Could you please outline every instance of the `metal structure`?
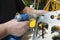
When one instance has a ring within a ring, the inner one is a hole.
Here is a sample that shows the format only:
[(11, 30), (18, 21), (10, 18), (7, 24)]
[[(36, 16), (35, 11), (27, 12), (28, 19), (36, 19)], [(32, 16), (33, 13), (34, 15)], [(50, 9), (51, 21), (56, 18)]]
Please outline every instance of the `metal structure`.
[[(34, 4), (38, 3), (37, 4), (37, 10), (39, 6), (39, 3), (41, 7), (42, 6), (43, 7), (42, 5), (44, 4), (44, 7), (43, 9), (47, 11), (53, 11), (60, 10), (60, 0), (34, 0)], [(47, 1), (43, 3), (42, 2), (42, 1)], [(37, 1), (37, 2), (36, 3), (36, 1)]]
[[(37, 18), (35, 24), (36, 22), (36, 24), (34, 28), (33, 28), (34, 30), (33, 29), (33, 33), (30, 33), (34, 35), (30, 35), (31, 37), (31, 38), (27, 40), (54, 40), (51, 38), (55, 35), (60, 35), (59, 32), (57, 32), (53, 31), (55, 32), (51, 31), (55, 29), (51, 29), (55, 27), (53, 26), (60, 26), (60, 11), (56, 11), (56, 10), (60, 10), (60, 0), (46, 0), (46, 4), (43, 9), (47, 11), (55, 11), (53, 12), (49, 12), (45, 14), (41, 15), (40, 15), (38, 19)], [(37, 11), (39, 7), (39, 2), (40, 4), (42, 0), (34, 0), (34, 7), (35, 9), (35, 5), (37, 1)], [(38, 25), (39, 22), (44, 22), (42, 24)], [(39, 26), (43, 27), (40, 29), (37, 27)], [(47, 24), (47, 28), (48, 29), (45, 28), (46, 26), (43, 25)], [(44, 1), (45, 0), (43, 0), (43, 1)], [(33, 23), (33, 25), (34, 25), (34, 24)]]
[[(48, 0), (46, 6), (44, 8), (45, 10), (49, 11), (49, 7), (51, 9), (51, 11), (56, 11), (56, 10), (60, 10), (60, 0), (49, 0), (49, 1)], [(50, 7), (51, 7), (51, 8)]]

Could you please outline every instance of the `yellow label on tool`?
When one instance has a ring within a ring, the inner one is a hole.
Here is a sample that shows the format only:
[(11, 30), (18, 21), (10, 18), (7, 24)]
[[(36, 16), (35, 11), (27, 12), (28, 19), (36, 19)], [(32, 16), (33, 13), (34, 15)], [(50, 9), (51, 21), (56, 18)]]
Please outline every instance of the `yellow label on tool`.
[(30, 28), (34, 28), (36, 24), (36, 19), (31, 19), (30, 22)]

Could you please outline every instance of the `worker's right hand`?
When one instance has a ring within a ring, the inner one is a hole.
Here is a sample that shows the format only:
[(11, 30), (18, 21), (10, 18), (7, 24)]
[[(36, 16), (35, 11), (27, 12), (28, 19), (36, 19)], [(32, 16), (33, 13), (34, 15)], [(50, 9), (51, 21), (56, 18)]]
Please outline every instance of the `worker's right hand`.
[(28, 25), (29, 25), (29, 21), (18, 22), (14, 19), (4, 24), (8, 25), (7, 26), (7, 30), (8, 34), (16, 36), (20, 36), (24, 34), (29, 28)]

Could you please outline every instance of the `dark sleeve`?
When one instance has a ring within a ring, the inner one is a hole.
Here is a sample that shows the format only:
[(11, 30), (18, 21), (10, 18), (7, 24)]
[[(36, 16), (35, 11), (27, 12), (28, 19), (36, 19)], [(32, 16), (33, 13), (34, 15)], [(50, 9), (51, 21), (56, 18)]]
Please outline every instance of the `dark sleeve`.
[(18, 12), (23, 10), (25, 7), (24, 2), (23, 4), (22, 0), (17, 0), (16, 3), (16, 8)]

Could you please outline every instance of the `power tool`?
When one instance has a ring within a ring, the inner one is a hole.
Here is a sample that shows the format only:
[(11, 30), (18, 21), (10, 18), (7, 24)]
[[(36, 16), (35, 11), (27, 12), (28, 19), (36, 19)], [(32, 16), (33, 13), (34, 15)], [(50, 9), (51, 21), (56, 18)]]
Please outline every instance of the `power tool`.
[[(33, 16), (26, 14), (28, 13), (23, 13), (21, 14), (17, 14), (14, 19), (15, 19), (19, 22), (24, 21), (29, 21), (30, 22), (29, 27), (33, 29), (34, 29), (34, 33), (33, 33), (35, 36), (33, 36), (33, 40), (34, 39), (37, 34), (37, 32), (38, 26), (37, 28), (38, 23), (37, 22), (39, 18), (37, 16), (37, 18)], [(13, 35), (10, 35), (8, 38), (8, 40), (22, 40), (22, 38), (23, 36), (18, 37)]]

